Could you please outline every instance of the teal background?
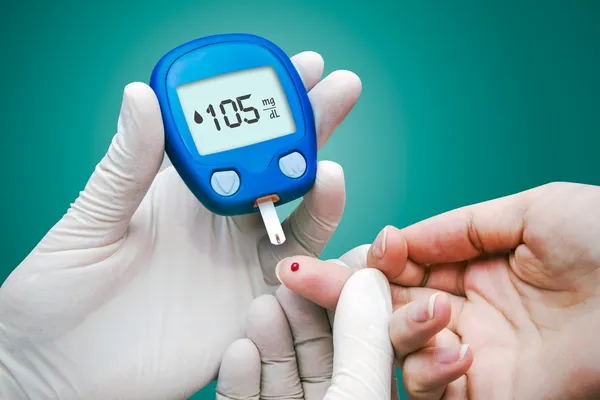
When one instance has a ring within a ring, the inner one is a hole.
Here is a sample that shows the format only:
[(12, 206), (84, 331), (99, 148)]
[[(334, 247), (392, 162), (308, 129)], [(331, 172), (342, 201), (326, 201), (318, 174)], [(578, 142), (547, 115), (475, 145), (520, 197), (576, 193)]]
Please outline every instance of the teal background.
[[(546, 1), (542, 2), (476, 1), (269, 1), (99, 1), (64, 0), (52, 2), (3, 2), (0, 11), (1, 87), (0, 106), (2, 194), (0, 204), (3, 211), (0, 270), (0, 280), (4, 280), (75, 199), (115, 134), (123, 86), (132, 81), (147, 81), (155, 62), (172, 47), (199, 36), (236, 31), (260, 34), (278, 43), (290, 55), (305, 50), (319, 51), (326, 60), (326, 74), (340, 68), (355, 71), (363, 79), (363, 94), (355, 109), (320, 153), (320, 158), (338, 161), (345, 169), (348, 197), (345, 217), (323, 256), (334, 257), (355, 246), (370, 241), (385, 224), (403, 226), (452, 208), (520, 191), (551, 181), (561, 180), (600, 184), (599, 134), (600, 130), (600, 1)], [(214, 398), (212, 386), (193, 397), (199, 399)]]

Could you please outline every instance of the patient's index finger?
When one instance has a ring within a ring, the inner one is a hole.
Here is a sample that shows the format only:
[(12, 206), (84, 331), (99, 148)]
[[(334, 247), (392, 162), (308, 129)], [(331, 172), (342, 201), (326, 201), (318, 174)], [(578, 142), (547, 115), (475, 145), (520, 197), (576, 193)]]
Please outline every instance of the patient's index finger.
[(278, 277), (283, 284), (292, 291), (301, 296), (329, 310), (334, 310), (337, 304), (340, 294), (345, 283), (356, 270), (333, 262), (329, 262), (320, 260), (306, 256), (297, 256), (284, 259), (278, 264), (276, 270)]

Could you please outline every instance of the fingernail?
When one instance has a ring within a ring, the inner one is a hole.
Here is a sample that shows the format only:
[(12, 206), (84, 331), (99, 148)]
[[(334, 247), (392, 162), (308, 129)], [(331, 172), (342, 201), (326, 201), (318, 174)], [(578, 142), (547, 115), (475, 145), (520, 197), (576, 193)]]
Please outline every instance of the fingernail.
[(469, 347), (469, 345), (467, 344), (463, 344), (461, 347), (459, 361), (461, 361), (463, 360), (466, 353)]
[(387, 227), (385, 227), (378, 235), (374, 242), (372, 246), (372, 250), (373, 254), (376, 258), (381, 258), (384, 256), (386, 248), (387, 232)]
[(444, 364), (448, 364), (463, 360), (467, 350), (469, 346), (468, 344), (464, 344), (459, 347), (451, 348), (436, 348), (434, 352), (435, 358), (438, 363)]
[(440, 293), (438, 292), (436, 293), (435, 293), (429, 298), (428, 307), (428, 313), (429, 319), (433, 319), (434, 315), (435, 307), (435, 303), (436, 299)]
[(427, 303), (423, 302), (424, 301), (409, 303), (407, 313), (410, 319), (415, 322), (424, 322), (433, 319), (434, 315), (435, 303), (436, 298), (441, 293), (437, 292), (432, 295), (429, 299)]
[(283, 260), (276, 265), (275, 270), (275, 274), (280, 283), (283, 284), (283, 281), (281, 280), (280, 273), (281, 265), (283, 262)]

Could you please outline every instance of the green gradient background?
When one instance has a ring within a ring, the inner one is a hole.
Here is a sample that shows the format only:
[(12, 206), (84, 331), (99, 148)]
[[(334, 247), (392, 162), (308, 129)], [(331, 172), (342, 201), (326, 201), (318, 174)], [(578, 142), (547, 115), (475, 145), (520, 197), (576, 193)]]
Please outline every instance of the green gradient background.
[[(147, 81), (155, 62), (171, 48), (198, 36), (235, 31), (255, 33), (274, 40), (290, 55), (305, 50), (316, 50), (326, 58), (326, 74), (340, 68), (353, 70), (362, 78), (364, 89), (360, 102), (320, 154), (320, 158), (335, 160), (345, 168), (348, 198), (344, 219), (323, 257), (335, 257), (354, 246), (371, 241), (384, 224), (403, 226), (452, 208), (497, 197), (556, 180), (564, 180), (600, 184), (599, 132), (600, 54), (600, 1), (545, 2), (469, 1), (456, 2), (352, 1), (333, 0), (305, 1), (217, 2), (199, 1), (65, 1), (4, 2), (0, 10), (0, 30), (2, 95), (0, 101), (2, 195), (0, 201), (4, 215), (1, 241), (0, 281), (4, 279), (69, 207), (106, 150), (115, 131), (122, 90), (129, 81)], [(193, 398), (213, 398), (212, 386)]]

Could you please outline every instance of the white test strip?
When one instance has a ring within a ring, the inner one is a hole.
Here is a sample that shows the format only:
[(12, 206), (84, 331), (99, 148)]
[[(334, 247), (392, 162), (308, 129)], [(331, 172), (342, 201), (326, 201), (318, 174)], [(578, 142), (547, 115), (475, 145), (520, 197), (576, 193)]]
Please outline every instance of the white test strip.
[(280, 245), (284, 243), (286, 239), (278, 216), (273, 202), (271, 199), (267, 199), (258, 203), (258, 207), (260, 212), (271, 243), (274, 245)]

